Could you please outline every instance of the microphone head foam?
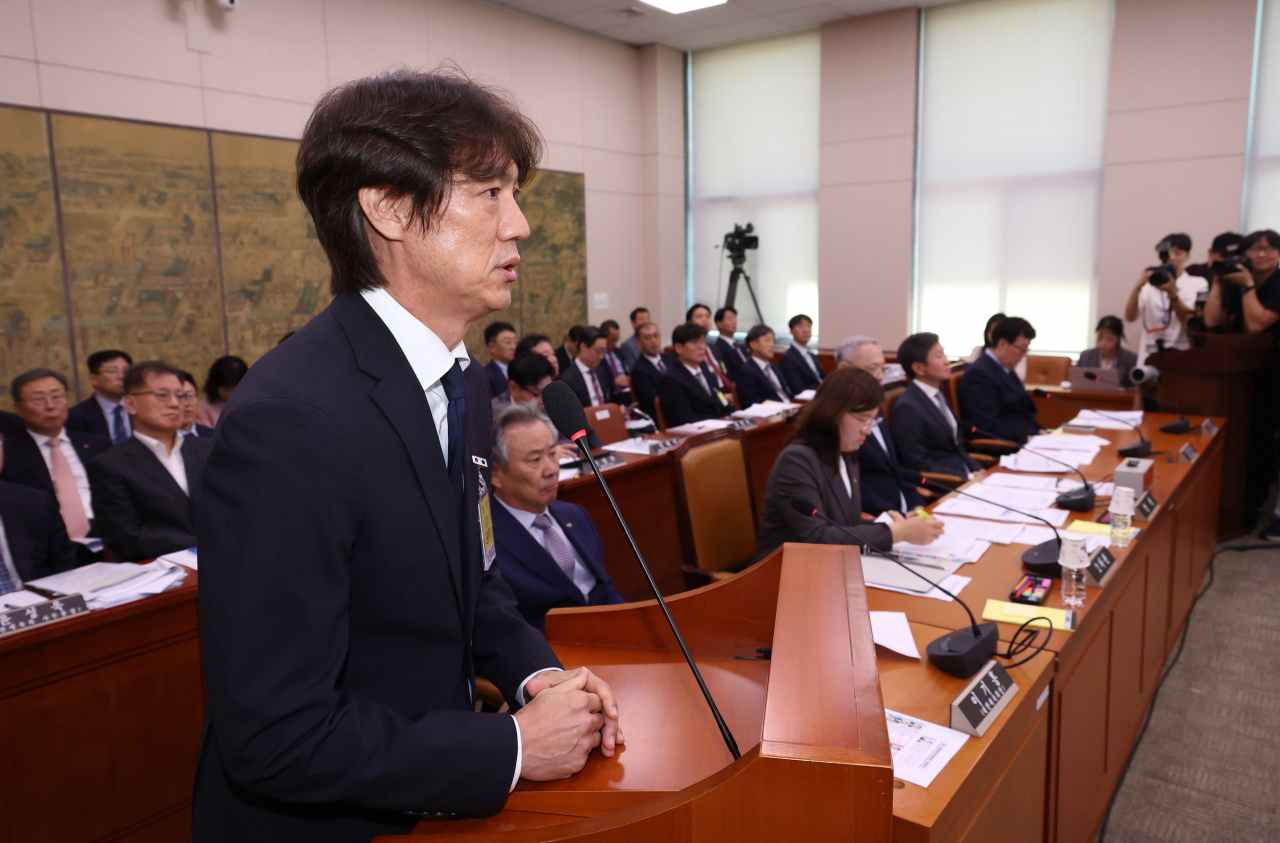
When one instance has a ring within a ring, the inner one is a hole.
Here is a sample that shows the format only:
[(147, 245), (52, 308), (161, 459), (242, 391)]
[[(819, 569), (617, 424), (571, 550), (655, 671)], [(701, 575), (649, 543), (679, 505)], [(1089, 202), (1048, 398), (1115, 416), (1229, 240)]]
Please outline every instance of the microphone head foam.
[(583, 407), (571, 388), (564, 381), (555, 380), (542, 391), (542, 398), (545, 412), (562, 436), (572, 439), (588, 427), (587, 419)]
[(1033, 396), (1040, 398), (1047, 398), (1051, 396), (1044, 389), (1037, 388), (1033, 390)]
[(797, 497), (791, 499), (791, 506), (798, 512), (803, 515), (814, 516), (818, 508), (816, 505), (806, 499)]

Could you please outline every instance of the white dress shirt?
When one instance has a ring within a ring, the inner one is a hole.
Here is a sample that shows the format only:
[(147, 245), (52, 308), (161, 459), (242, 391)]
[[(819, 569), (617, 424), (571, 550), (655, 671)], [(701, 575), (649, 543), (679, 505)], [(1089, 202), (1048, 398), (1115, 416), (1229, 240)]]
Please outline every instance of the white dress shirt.
[(168, 451), (164, 443), (159, 440), (135, 430), (133, 436), (155, 455), (167, 472), (171, 475), (185, 494), (190, 495), (182, 451), (183, 436), (176, 436), (173, 451)]
[(587, 366), (580, 359), (575, 358), (573, 362), (581, 373), (586, 384), (591, 398), (591, 406), (598, 406), (604, 403), (604, 397), (602, 393), (602, 388), (599, 384), (598, 377), (591, 368)]
[[(87, 474), (73, 445), (68, 438), (64, 427), (58, 434), (60, 451), (69, 463), (87, 518), (92, 520), (94, 516), (91, 503), (91, 493)], [(28, 429), (29, 433), (36, 442), (51, 479), (53, 474), (51, 444), (52, 438)]]
[[(96, 393), (95, 392), (94, 397), (103, 411), (108, 423), (108, 436), (110, 437), (114, 431), (114, 412), (116, 407), (122, 406), (122, 403), (113, 402)], [(132, 434), (132, 420), (127, 411), (122, 414), (126, 436)]]
[(843, 483), (849, 498), (853, 496), (851, 480), (849, 475), (845, 457), (842, 452), (838, 457), (838, 461), (839, 475)]
[(819, 368), (816, 358), (809, 352), (805, 346), (798, 346), (801, 353), (812, 372), (821, 379), (822, 377), (822, 373)]
[(665, 374), (666, 372), (666, 366), (660, 355), (656, 356), (650, 356), (646, 354), (644, 356), (660, 373)]
[[(1138, 298), (1139, 320), (1143, 329), (1139, 352), (1139, 363), (1144, 362), (1147, 355), (1156, 352), (1156, 339), (1162, 339), (1166, 349), (1188, 350), (1191, 346), (1190, 340), (1181, 321), (1173, 311), (1168, 294), (1148, 284), (1144, 284)], [(1188, 275), (1184, 272), (1175, 281), (1178, 299), (1187, 307), (1194, 310), (1198, 294), (1208, 289), (1207, 279)]]
[[(448, 444), (448, 399), (443, 387), (442, 378), (457, 360), (464, 372), (469, 365), (470, 355), (461, 341), (450, 351), (439, 337), (398, 302), (383, 288), (362, 291), (362, 296), (388, 328), (408, 360), (426, 395), (446, 465), (449, 461)], [(517, 740), (517, 756), (510, 788), (513, 791), (522, 769), (522, 742), (519, 725), (513, 716)], [(538, 673), (560, 669), (555, 667), (548, 667), (535, 671), (523, 680), (517, 690), (517, 698), (525, 700), (525, 685)]]
[[(929, 385), (917, 379), (911, 382), (924, 393), (933, 404), (939, 408), (951, 429), (953, 438), (958, 438), (958, 424), (939, 388)], [(970, 480), (973, 476), (972, 470), (967, 470), (967, 475)]]
[[(584, 561), (556, 519), (548, 513), (552, 523), (551, 530), (555, 532), (572, 552), (574, 560), (574, 571), (572, 579), (574, 584), (586, 599), (597, 584), (597, 580), (587, 567)], [(533, 522), (540, 514), (512, 507), (495, 495), (495, 499), (520, 523), (539, 545), (547, 549), (545, 532), (534, 527)]]

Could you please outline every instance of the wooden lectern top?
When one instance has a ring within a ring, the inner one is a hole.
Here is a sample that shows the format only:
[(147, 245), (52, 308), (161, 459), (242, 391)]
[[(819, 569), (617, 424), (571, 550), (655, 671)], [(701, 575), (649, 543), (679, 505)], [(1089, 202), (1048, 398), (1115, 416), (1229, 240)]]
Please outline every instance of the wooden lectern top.
[[(735, 578), (669, 598), (667, 603), (743, 755), (735, 763), (655, 601), (554, 611), (547, 616), (547, 638), (565, 665), (588, 665), (611, 684), (618, 698), (627, 745), (611, 759), (594, 752), (582, 772), (562, 781), (538, 783), (522, 781), (499, 814), (485, 819), (425, 818), (414, 833), (456, 841), (643, 840), (841, 839), (855, 841), (889, 841), (892, 821), (892, 765), (859, 555), (856, 548), (789, 544)], [(772, 647), (771, 661), (754, 659), (760, 647)]]

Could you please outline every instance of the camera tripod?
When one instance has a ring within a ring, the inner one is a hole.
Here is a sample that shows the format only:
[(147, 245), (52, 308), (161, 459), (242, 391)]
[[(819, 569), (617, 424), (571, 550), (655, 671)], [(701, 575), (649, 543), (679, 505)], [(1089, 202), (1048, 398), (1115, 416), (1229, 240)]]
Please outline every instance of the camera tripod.
[(729, 255), (733, 268), (730, 274), (724, 307), (736, 310), (734, 303), (735, 302), (739, 280), (745, 280), (747, 289), (757, 313), (757, 317), (760, 322), (764, 321), (750, 278), (743, 268), (745, 261), (745, 251), (730, 251)]

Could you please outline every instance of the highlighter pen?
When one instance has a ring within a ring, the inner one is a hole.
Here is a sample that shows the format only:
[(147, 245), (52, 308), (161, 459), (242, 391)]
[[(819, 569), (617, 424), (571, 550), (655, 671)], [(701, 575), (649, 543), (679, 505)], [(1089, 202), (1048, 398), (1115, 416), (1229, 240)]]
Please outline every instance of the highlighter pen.
[(931, 515), (927, 511), (922, 508), (918, 507), (915, 512), (919, 516), (925, 519), (930, 519)]

